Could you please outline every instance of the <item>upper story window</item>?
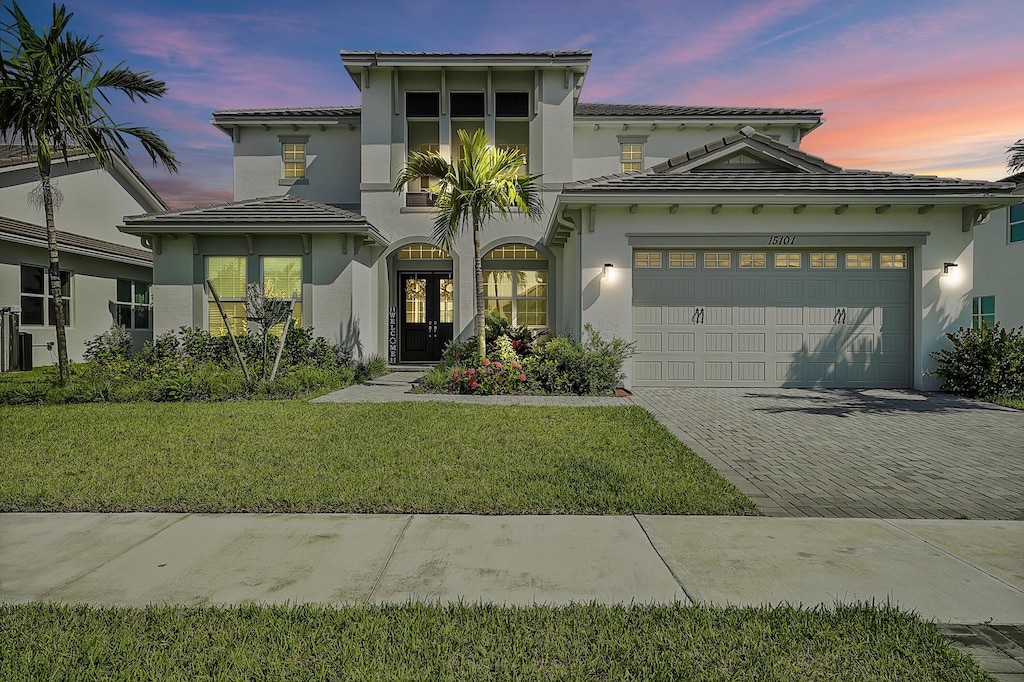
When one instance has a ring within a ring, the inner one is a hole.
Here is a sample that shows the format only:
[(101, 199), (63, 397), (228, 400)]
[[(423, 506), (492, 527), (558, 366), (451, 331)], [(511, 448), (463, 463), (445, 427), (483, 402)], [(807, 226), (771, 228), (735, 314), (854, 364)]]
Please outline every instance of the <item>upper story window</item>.
[(495, 92), (495, 118), (527, 118), (529, 115), (529, 92)]
[(278, 137), (281, 147), (282, 171), (280, 184), (306, 184), (307, 150), (308, 136), (286, 136), (282, 135)]
[(644, 166), (644, 147), (648, 137), (645, 135), (619, 135), (617, 139), (620, 145), (620, 168), (622, 173), (633, 172), (642, 170)]
[(640, 171), (643, 165), (643, 144), (630, 143), (626, 144), (620, 144), (620, 153), (621, 173)]
[(129, 329), (150, 329), (152, 306), (150, 296), (151, 283), (140, 281), (118, 279), (116, 283), (116, 297), (117, 323)]
[(458, 118), (481, 119), (485, 116), (484, 96), (484, 92), (452, 92), (450, 95), (450, 114), (451, 118)]
[(406, 118), (438, 118), (439, 114), (439, 92), (406, 92)]
[(284, 167), (284, 178), (305, 178), (306, 158), (305, 143), (288, 143), (283, 145)]
[[(21, 265), (21, 324), (26, 325), (56, 325), (56, 310), (50, 291), (48, 269), (41, 266)], [(72, 273), (61, 269), (60, 274), (65, 325), (71, 327)]]
[(1009, 208), (1009, 240), (1011, 243), (1024, 241), (1024, 204), (1019, 204)]

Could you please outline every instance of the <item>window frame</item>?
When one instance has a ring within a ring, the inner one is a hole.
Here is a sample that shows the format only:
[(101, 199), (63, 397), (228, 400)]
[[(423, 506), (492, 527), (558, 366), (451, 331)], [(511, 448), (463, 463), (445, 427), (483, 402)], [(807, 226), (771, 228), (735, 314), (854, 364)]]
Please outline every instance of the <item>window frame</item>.
[[(36, 265), (31, 263), (21, 263), (19, 270), (19, 303), (22, 309), (21, 320), (21, 326), (42, 327), (55, 327), (55, 307), (51, 315), (52, 296), (50, 290), (49, 267)], [(62, 282), (62, 301), (65, 306), (65, 328), (73, 328), (74, 271), (61, 269), (59, 271)], [(26, 307), (23, 298), (42, 299), (42, 323), (25, 322), (25, 313)], [(24, 291), (24, 272), (26, 268), (38, 269), (41, 273), (42, 293)], [(67, 295), (63, 294), (66, 285)]]
[(737, 259), (738, 268), (743, 270), (752, 269), (765, 269), (767, 266), (767, 256), (766, 252), (738, 252)]
[[(249, 257), (242, 254), (218, 254), (216, 255), (205, 255), (204, 260), (205, 281), (211, 280), (210, 267), (210, 259), (221, 258), (227, 258), (240, 259), (245, 268), (244, 275), (245, 286), (241, 297), (235, 296), (226, 297), (218, 290), (218, 297), (223, 305), (229, 303), (236, 305), (240, 304), (243, 315), (241, 323), (236, 320), (237, 332), (233, 327), (232, 331), (240, 334), (248, 331), (248, 321), (245, 316), (247, 299), (245, 293), (249, 283)], [(217, 303), (208, 287), (205, 286), (207, 303), (206, 310), (206, 328), (211, 334), (216, 335), (226, 334), (226, 328), (220, 334), (216, 334), (213, 328), (213, 320), (221, 318), (217, 307)], [(217, 324), (223, 324), (223, 320)]]
[[(820, 252), (810, 252), (808, 262), (810, 269), (833, 270), (837, 270), (839, 261), (839, 252), (824, 251)], [(816, 265), (815, 260), (816, 255), (819, 261)]]
[[(850, 252), (844, 252), (844, 270), (851, 271), (858, 270), (856, 271), (875, 270), (875, 261), (873, 252), (852, 251)], [(857, 257), (855, 264), (851, 264), (851, 257)], [(862, 265), (865, 255), (867, 258), (867, 265)]]
[(732, 269), (732, 260), (733, 252), (729, 251), (704, 251), (702, 261), (703, 265), (702, 269), (707, 270), (719, 270)]
[[(972, 304), (971, 323), (972, 329), (990, 328), (995, 326), (996, 320), (996, 299), (995, 295), (989, 295), (987, 296), (978, 296), (972, 297)], [(984, 312), (984, 306), (986, 301), (991, 301), (991, 312)]]
[(633, 257), (633, 265), (634, 269), (662, 269), (664, 260), (661, 251), (639, 250), (634, 252)]
[[(511, 324), (518, 326), (523, 326), (535, 330), (543, 330), (550, 329), (550, 324), (552, 283), (548, 257), (530, 245), (518, 243), (505, 243), (490, 249), (482, 258), (485, 291), (484, 300), (485, 310), (500, 310), (500, 302), (511, 301)], [(536, 282), (545, 286), (544, 295), (532, 296), (520, 293), (520, 273), (541, 273), (544, 282)], [(509, 272), (510, 295), (506, 296), (502, 295), (487, 295), (488, 274), (494, 272)], [(544, 301), (544, 324), (525, 324), (521, 319), (521, 315), (536, 314), (536, 311), (523, 311), (520, 304), (533, 301)], [(513, 249), (510, 256), (505, 255), (508, 249)], [(498, 257), (491, 256), (496, 252), (500, 253)], [(495, 303), (499, 304), (489, 307), (488, 303)], [(516, 250), (523, 250), (521, 254)]]
[[(697, 265), (697, 251), (670, 251), (667, 260), (669, 269), (696, 269)], [(673, 260), (679, 261), (674, 265)]]
[[(303, 257), (299, 255), (261, 254), (258, 257), (260, 285), (265, 295), (267, 295), (267, 282), (265, 261), (269, 258), (274, 259), (293, 259), (297, 261), (299, 268), (298, 287), (296, 291), (296, 306), (292, 318), (294, 323), (298, 326), (303, 326), (303, 302), (304, 268)], [(283, 328), (283, 324), (274, 326), (271, 331), (279, 334)], [(276, 297), (291, 302), (292, 292), (288, 292), (284, 297)]]
[[(118, 324), (130, 330), (151, 330), (153, 326), (152, 321), (153, 308), (152, 301), (152, 283), (139, 280), (134, 280), (123, 278), (117, 278), (115, 293), (115, 319)], [(145, 301), (141, 302), (136, 301), (138, 294), (137, 289), (140, 284), (146, 284)], [(137, 315), (139, 310), (146, 310), (146, 326), (137, 325)], [(128, 300), (122, 300), (121, 295), (121, 283), (126, 283), (129, 288)], [(122, 308), (127, 308), (130, 325), (124, 325), (121, 316)]]
[[(1007, 237), (1008, 243), (1024, 243), (1024, 203), (1008, 207), (1007, 212)], [(1018, 215), (1016, 221), (1014, 215), (1015, 209), (1017, 209)]]
[(773, 269), (789, 271), (794, 270), (803, 269), (803, 252), (774, 252), (773, 257)]
[[(280, 145), (280, 176), (278, 184), (286, 186), (308, 184), (309, 135), (278, 135), (278, 141)], [(301, 175), (289, 175), (291, 165), (296, 171), (301, 163)], [(288, 155), (301, 151), (301, 160), (297, 157)], [(300, 146), (300, 150), (289, 150), (289, 146)]]

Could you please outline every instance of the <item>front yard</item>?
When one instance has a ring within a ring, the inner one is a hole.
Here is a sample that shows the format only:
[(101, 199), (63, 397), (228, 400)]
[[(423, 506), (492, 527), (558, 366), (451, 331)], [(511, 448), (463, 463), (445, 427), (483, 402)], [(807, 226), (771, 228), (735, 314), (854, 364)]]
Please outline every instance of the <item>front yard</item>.
[(4, 477), (0, 477), (0, 511), (351, 512), (398, 513), (558, 514), (757, 514), (757, 507), (641, 408), (566, 408), (428, 403), (356, 404), (336, 405), (288, 401), (272, 402), (96, 404), (0, 408), (0, 440), (6, 452)]
[(140, 609), (32, 604), (0, 606), (0, 678), (7, 680), (66, 679), (136, 680), (141, 679), (476, 680), (611, 680), (634, 679), (685, 680), (948, 680), (981, 682), (991, 679), (968, 657), (951, 648), (933, 628), (914, 616), (887, 606), (852, 605), (825, 609), (799, 609), (791, 607), (725, 608), (674, 605), (613, 607), (592, 605), (514, 608), (486, 605), (437, 605), (367, 606), (332, 609), (315, 606), (220, 608), (151, 607)]

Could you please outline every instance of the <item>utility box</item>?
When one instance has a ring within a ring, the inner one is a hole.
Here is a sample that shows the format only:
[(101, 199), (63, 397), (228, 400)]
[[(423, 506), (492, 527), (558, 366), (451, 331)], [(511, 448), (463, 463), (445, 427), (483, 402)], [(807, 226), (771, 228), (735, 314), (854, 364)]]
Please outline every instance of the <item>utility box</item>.
[[(0, 308), (0, 372), (7, 372), (19, 369), (21, 364), (20, 331), (20, 306), (5, 306)], [(29, 353), (31, 357), (31, 347)]]
[(19, 364), (18, 366), (21, 371), (28, 371), (33, 369), (33, 338), (31, 333), (24, 332), (20, 332), (18, 337), (19, 355)]

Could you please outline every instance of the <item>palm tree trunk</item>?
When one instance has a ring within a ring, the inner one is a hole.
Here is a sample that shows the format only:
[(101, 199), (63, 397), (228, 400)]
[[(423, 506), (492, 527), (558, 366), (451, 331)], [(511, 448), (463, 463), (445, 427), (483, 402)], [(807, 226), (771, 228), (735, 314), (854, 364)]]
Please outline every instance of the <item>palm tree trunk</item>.
[(484, 283), (480, 247), (480, 222), (478, 217), (474, 216), (473, 223), (474, 255), (474, 262), (476, 286), (476, 310), (475, 323), (478, 342), (478, 353), (481, 363), (486, 356), (486, 347), (484, 287)]
[(47, 233), (47, 241), (49, 257), (49, 276), (50, 298), (54, 306), (54, 324), (56, 333), (59, 373), (59, 384), (64, 387), (70, 382), (69, 369), (62, 290), (59, 265), (59, 256), (54, 216), (54, 207), (49, 164), (47, 161), (40, 174), (42, 184), (44, 209)]

